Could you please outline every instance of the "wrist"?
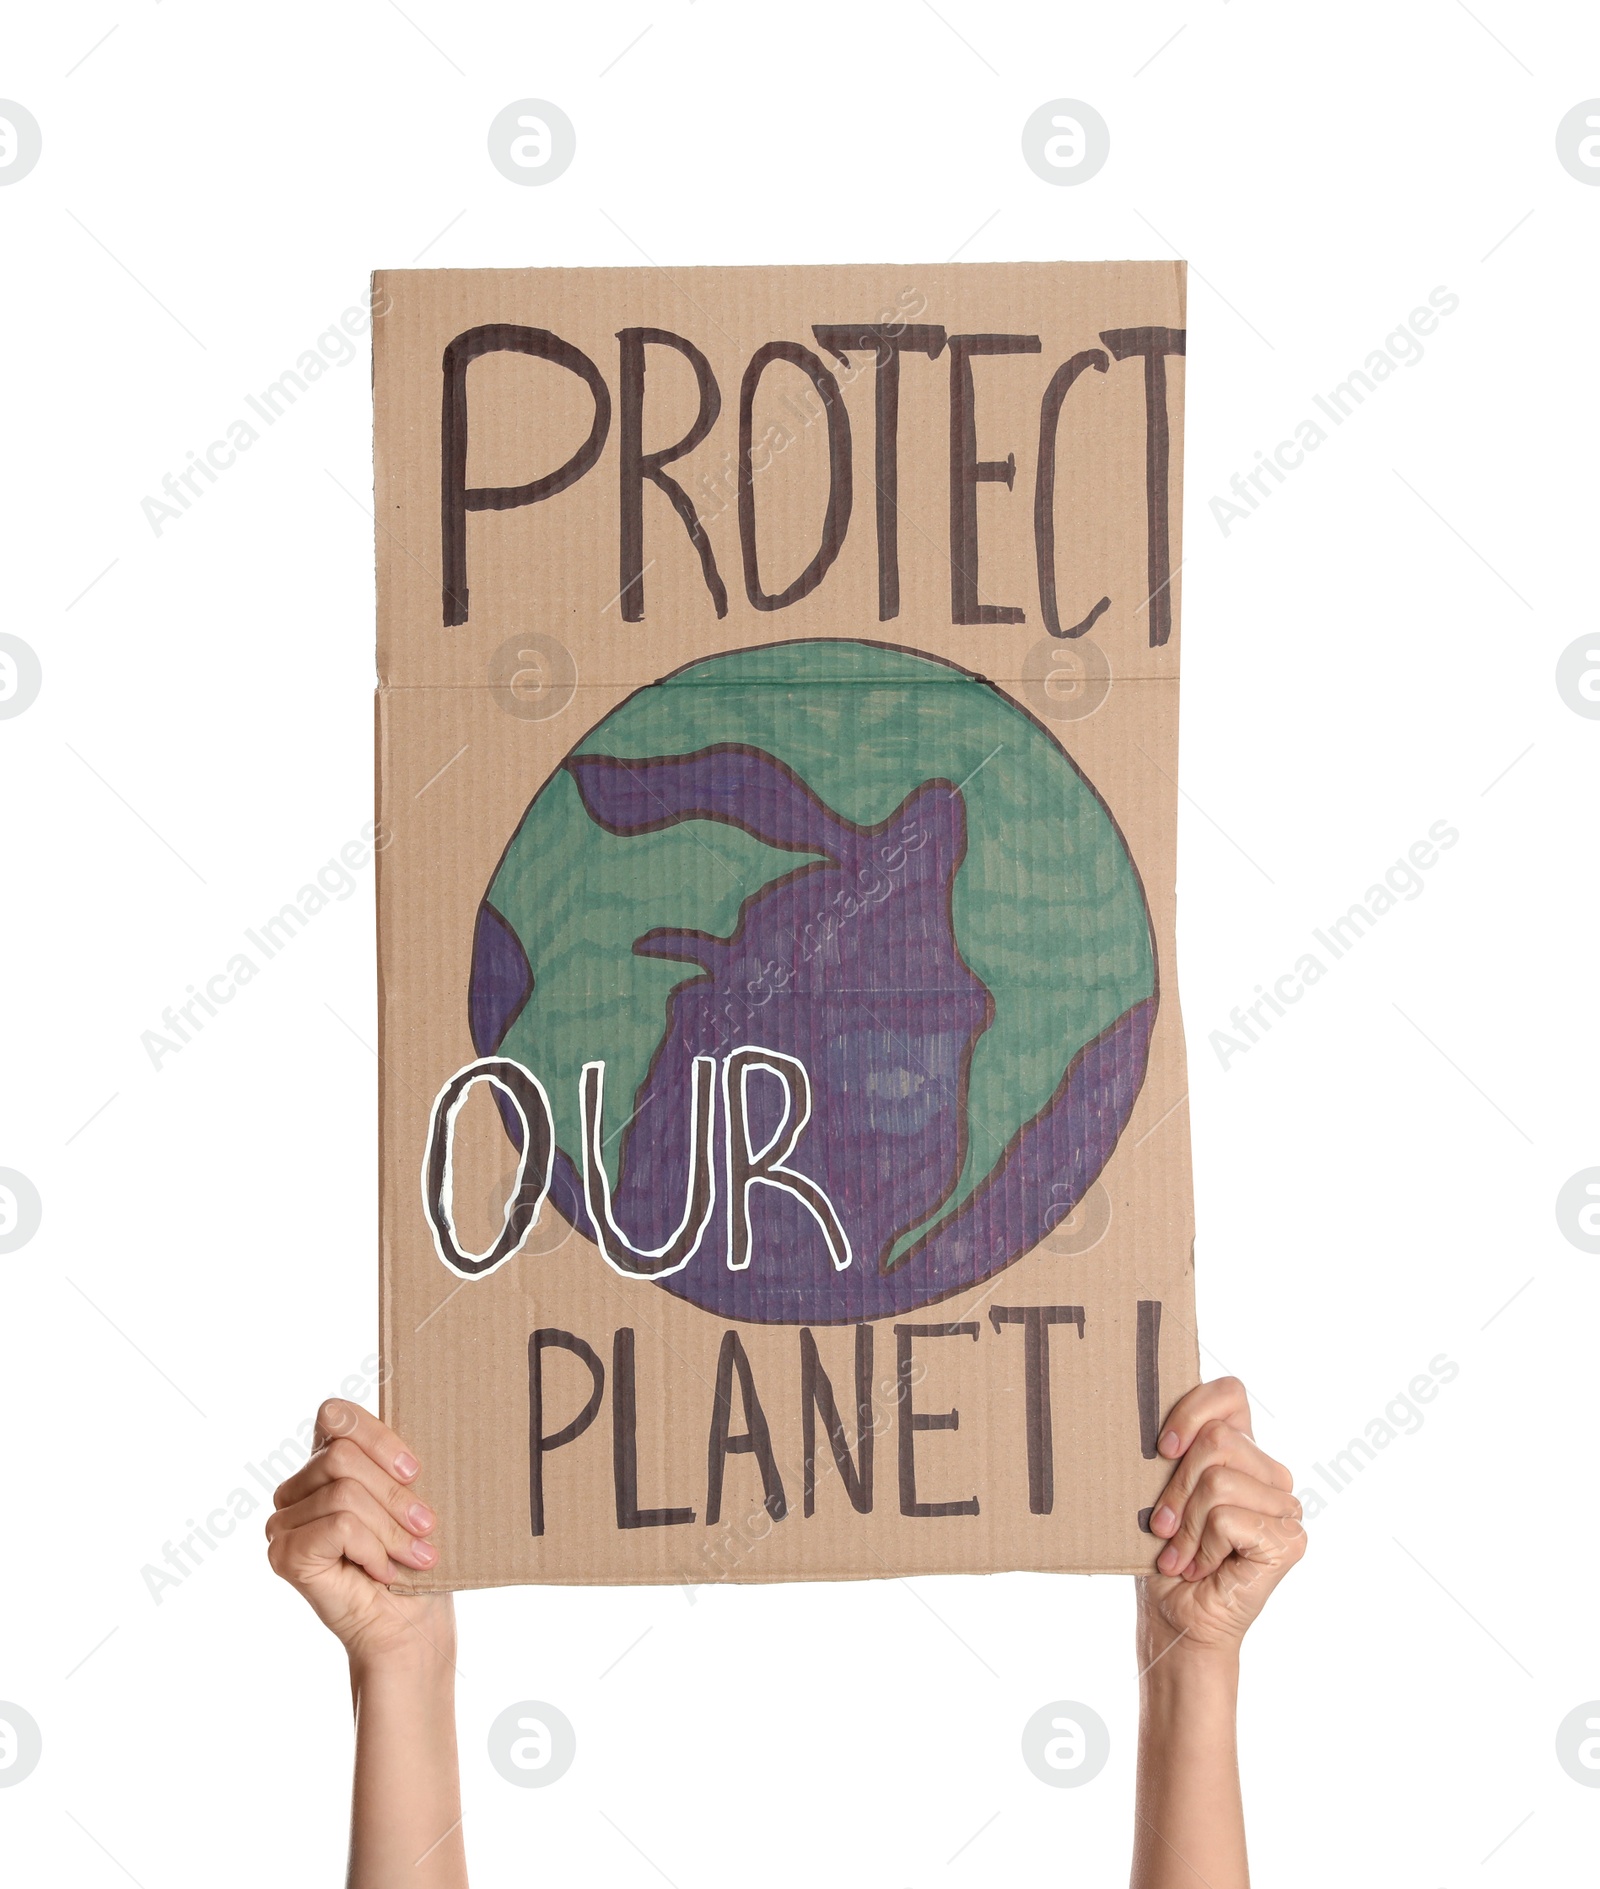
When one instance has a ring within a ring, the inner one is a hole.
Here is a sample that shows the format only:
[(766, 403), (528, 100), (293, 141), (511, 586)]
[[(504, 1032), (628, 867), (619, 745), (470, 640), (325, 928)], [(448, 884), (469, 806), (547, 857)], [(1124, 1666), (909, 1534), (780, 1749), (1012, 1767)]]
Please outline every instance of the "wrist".
[(404, 1687), (450, 1690), (455, 1678), (455, 1637), (453, 1620), (448, 1617), (440, 1621), (417, 1625), (400, 1634), (389, 1632), (371, 1639), (356, 1637), (346, 1647), (352, 1685), (357, 1691), (373, 1688), (391, 1689)]
[(1136, 1618), (1136, 1656), (1141, 1685), (1148, 1679), (1169, 1686), (1217, 1690), (1237, 1690), (1241, 1643), (1240, 1636), (1216, 1629), (1214, 1623), (1192, 1621), (1181, 1625), (1152, 1597), (1148, 1583), (1140, 1582), (1137, 1589)]
[(393, 1680), (453, 1682), (454, 1672), (453, 1651), (447, 1648), (442, 1649), (386, 1646), (374, 1649), (357, 1646), (348, 1649), (348, 1663), (353, 1679), (365, 1682), (383, 1682)]
[(1183, 1640), (1169, 1639), (1152, 1645), (1141, 1634), (1139, 1652), (1139, 1680), (1141, 1696), (1150, 1702), (1169, 1702), (1187, 1709), (1210, 1705), (1232, 1712), (1237, 1700), (1239, 1680), (1239, 1650), (1236, 1644), (1225, 1646), (1193, 1646)]

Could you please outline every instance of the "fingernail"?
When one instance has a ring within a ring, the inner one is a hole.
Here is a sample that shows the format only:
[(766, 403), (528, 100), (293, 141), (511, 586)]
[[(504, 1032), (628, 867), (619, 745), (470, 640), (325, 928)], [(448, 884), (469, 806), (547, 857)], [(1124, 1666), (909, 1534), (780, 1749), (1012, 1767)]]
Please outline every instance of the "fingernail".
[(1151, 1521), (1152, 1532), (1165, 1535), (1174, 1529), (1178, 1519), (1174, 1511), (1168, 1506), (1164, 1504), (1155, 1511)]
[(417, 1475), (420, 1466), (417, 1460), (407, 1451), (403, 1451), (396, 1456), (394, 1467), (396, 1474), (403, 1480), (409, 1481)]
[(412, 1505), (407, 1512), (407, 1523), (419, 1533), (425, 1534), (431, 1531), (435, 1524), (436, 1519), (432, 1511), (419, 1502)]
[(1170, 1574), (1176, 1566), (1177, 1560), (1177, 1551), (1170, 1543), (1157, 1558), (1157, 1566), (1162, 1572)]
[(412, 1555), (417, 1565), (424, 1567), (432, 1566), (437, 1558), (437, 1550), (427, 1543), (421, 1541), (412, 1544)]
[(1162, 1454), (1168, 1456), (1175, 1456), (1181, 1453), (1181, 1438), (1175, 1430), (1170, 1430), (1162, 1437), (1158, 1447)]

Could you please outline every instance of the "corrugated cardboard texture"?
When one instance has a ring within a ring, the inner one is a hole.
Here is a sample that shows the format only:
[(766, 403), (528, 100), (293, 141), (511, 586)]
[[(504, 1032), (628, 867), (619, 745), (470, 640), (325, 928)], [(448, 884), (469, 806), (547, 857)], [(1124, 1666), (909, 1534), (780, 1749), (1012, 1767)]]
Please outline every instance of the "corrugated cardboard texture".
[(440, 1520), (441, 1587), (548, 1581), (764, 1580), (1014, 1569), (1144, 1572), (1156, 1546), (1141, 1523), (1166, 1474), (1153, 1452), (1160, 1415), (1197, 1379), (1185, 1066), (1173, 963), (1184, 284), (1177, 263), (689, 270), (398, 272), (378, 275), (375, 343), (384, 1416), (417, 1448)]

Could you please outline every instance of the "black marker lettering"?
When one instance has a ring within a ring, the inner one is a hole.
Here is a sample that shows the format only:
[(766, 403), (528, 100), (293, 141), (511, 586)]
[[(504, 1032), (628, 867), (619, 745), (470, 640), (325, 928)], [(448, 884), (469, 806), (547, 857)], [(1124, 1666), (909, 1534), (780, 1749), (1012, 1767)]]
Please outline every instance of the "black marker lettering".
[(1139, 1418), (1142, 1456), (1149, 1461), (1155, 1459), (1158, 1452), (1161, 1412), (1159, 1368), (1159, 1340), (1162, 1306), (1160, 1301), (1137, 1301), (1136, 1371), (1136, 1393)]
[(1041, 352), (1039, 336), (1004, 334), (950, 335), (950, 548), (952, 622), (961, 625), (1024, 622), (1025, 614), (1019, 607), (979, 603), (977, 512), (977, 485), (981, 482), (1002, 482), (1011, 490), (1015, 476), (1015, 453), (1003, 461), (980, 461), (977, 457), (974, 383), (971, 362), (977, 356)]
[[(727, 1456), (736, 1453), (754, 1454), (760, 1471), (764, 1493), (764, 1507), (774, 1521), (782, 1521), (788, 1515), (785, 1495), (772, 1445), (768, 1423), (757, 1394), (747, 1354), (736, 1331), (725, 1331), (719, 1353), (711, 1426), (708, 1439), (706, 1524), (713, 1525), (720, 1521), (724, 1475)], [(737, 1372), (746, 1430), (742, 1435), (730, 1435), (732, 1416), (732, 1382)]]
[(1067, 629), (1061, 628), (1057, 603), (1054, 510), (1057, 435), (1062, 404), (1075, 381), (1089, 367), (1102, 374), (1109, 370), (1109, 357), (1100, 349), (1082, 350), (1058, 368), (1047, 387), (1041, 406), (1035, 497), (1035, 543), (1041, 608), (1048, 634), (1067, 639), (1084, 635), (1109, 606), (1110, 598), (1103, 596), (1081, 623)]
[(1166, 396), (1166, 356), (1186, 353), (1186, 330), (1150, 327), (1105, 331), (1099, 337), (1118, 362), (1140, 355), (1144, 361), (1146, 433), (1147, 557), (1150, 619), (1149, 646), (1160, 647), (1169, 640), (1172, 622), (1169, 472), (1170, 432)]
[[(752, 356), (741, 383), (738, 473), (738, 510), (744, 577), (748, 600), (757, 610), (774, 611), (800, 600), (816, 588), (843, 546), (852, 507), (851, 435), (848, 414), (836, 380), (819, 357), (798, 343), (776, 340), (761, 345)], [(830, 481), (820, 548), (804, 569), (783, 591), (771, 595), (762, 589), (758, 568), (754, 482), (752, 458), (754, 402), (760, 379), (767, 366), (776, 359), (788, 362), (806, 374), (821, 397), (827, 417)]]
[(916, 1495), (915, 1434), (920, 1431), (959, 1429), (959, 1410), (936, 1413), (919, 1412), (913, 1408), (913, 1340), (919, 1337), (970, 1336), (976, 1343), (981, 1329), (976, 1321), (919, 1325), (895, 1324), (896, 1350), (896, 1395), (899, 1414), (898, 1455), (900, 1511), (904, 1516), (927, 1517), (977, 1515), (980, 1507), (976, 1496), (961, 1501), (919, 1502)]
[(873, 350), (876, 360), (875, 395), (875, 467), (877, 494), (876, 509), (880, 620), (891, 620), (899, 615), (898, 526), (898, 430), (900, 353), (912, 350), (935, 360), (943, 349), (947, 335), (940, 325), (882, 324), (816, 324), (812, 331), (819, 345), (845, 365), (850, 351)]
[[(663, 468), (694, 450), (711, 430), (720, 413), (720, 392), (705, 355), (686, 338), (660, 328), (641, 327), (619, 330), (621, 349), (620, 386), (620, 600), (622, 620), (638, 623), (644, 616), (644, 555), (643, 486), (649, 479), (667, 496), (699, 556), (703, 577), (719, 618), (727, 616), (727, 594), (707, 536), (688, 494)], [(676, 445), (646, 453), (642, 441), (647, 345), (675, 348), (689, 361), (696, 378), (700, 404), (692, 427)]]
[[(449, 628), (468, 622), (468, 591), (466, 561), (466, 514), (471, 511), (512, 509), (549, 499), (580, 479), (598, 461), (610, 426), (611, 398), (598, 368), (588, 356), (548, 330), (507, 324), (490, 324), (465, 331), (451, 341), (444, 352), (441, 427), (441, 554), (443, 569), (443, 622)], [(519, 352), (550, 361), (578, 375), (589, 387), (594, 403), (594, 418), (588, 438), (564, 464), (552, 472), (518, 487), (467, 487), (468, 432), (467, 370), (474, 359), (498, 350)]]
[[(601, 1403), (605, 1373), (601, 1360), (585, 1340), (566, 1330), (542, 1327), (531, 1334), (528, 1349), (529, 1375), (529, 1490), (531, 1534), (536, 1537), (544, 1534), (545, 1522), (542, 1465), (543, 1455), (572, 1442), (592, 1425)], [(580, 1359), (591, 1373), (592, 1392), (577, 1416), (548, 1436), (543, 1430), (543, 1351), (552, 1347), (563, 1349)]]
[(1053, 1511), (1053, 1441), (1050, 1390), (1049, 1327), (1054, 1324), (1073, 1323), (1081, 1340), (1084, 1334), (1085, 1312), (1081, 1306), (991, 1306), (990, 1320), (997, 1335), (1005, 1323), (1020, 1323), (1024, 1326), (1025, 1362), (1025, 1415), (1028, 1460), (1030, 1513), (1045, 1515)]
[(638, 1508), (637, 1427), (635, 1358), (635, 1331), (624, 1326), (614, 1332), (612, 1374), (614, 1492), (617, 1527), (623, 1530), (691, 1524), (695, 1519), (695, 1511), (689, 1507), (642, 1510)]
[(800, 1331), (804, 1498), (804, 1513), (808, 1518), (815, 1513), (816, 1417), (821, 1414), (835, 1465), (854, 1509), (861, 1514), (871, 1513), (873, 1497), (873, 1455), (875, 1435), (872, 1399), (874, 1333), (869, 1323), (856, 1326), (855, 1364), (857, 1453), (853, 1460), (831, 1382), (824, 1370), (814, 1335), (808, 1326)]

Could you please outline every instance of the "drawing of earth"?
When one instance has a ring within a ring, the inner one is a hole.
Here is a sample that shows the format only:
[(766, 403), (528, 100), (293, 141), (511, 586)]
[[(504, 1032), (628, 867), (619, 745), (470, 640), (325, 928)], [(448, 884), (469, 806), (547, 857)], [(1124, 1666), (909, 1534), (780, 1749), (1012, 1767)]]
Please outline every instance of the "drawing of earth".
[[(787, 1161), (827, 1194), (851, 1243), (851, 1263), (837, 1270), (818, 1220), (797, 1194), (764, 1184), (750, 1189), (751, 1263), (729, 1269), (719, 1097), (715, 1210), (695, 1256), (658, 1285), (718, 1316), (765, 1323), (846, 1323), (905, 1313), (983, 1282), (1030, 1250), (1081, 1200), (1112, 1154), (1143, 1082), (1158, 993), (1150, 919), (1137, 870), (1109, 810), (1052, 735), (994, 686), (950, 664), (868, 641), (804, 640), (705, 658), (637, 692), (591, 730), (536, 795), (498, 864), (477, 916), (467, 1011), (477, 1054), (510, 1056), (540, 1075), (550, 1095), (557, 1141), (549, 1206), (592, 1238), (581, 1182), (579, 1070), (605, 1060), (604, 1152), (617, 1222), (638, 1249), (662, 1247), (685, 1214), (692, 1060), (752, 1045), (799, 1059), (810, 1076), (812, 1114)], [(784, 1131), (789, 1099), (780, 1077), (757, 1068), (746, 1079), (751, 1149)]]

